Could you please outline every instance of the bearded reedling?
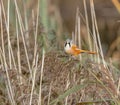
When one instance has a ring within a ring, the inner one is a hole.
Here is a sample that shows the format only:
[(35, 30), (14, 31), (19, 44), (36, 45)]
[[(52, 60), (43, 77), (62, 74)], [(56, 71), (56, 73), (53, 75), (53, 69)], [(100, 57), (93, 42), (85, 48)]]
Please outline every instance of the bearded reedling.
[(68, 39), (67, 39), (64, 46), (64, 49), (66, 53), (70, 54), (75, 56), (81, 54), (82, 53), (93, 54), (97, 54), (97, 52), (90, 51), (84, 50), (79, 49), (75, 44), (73, 44), (72, 40)]

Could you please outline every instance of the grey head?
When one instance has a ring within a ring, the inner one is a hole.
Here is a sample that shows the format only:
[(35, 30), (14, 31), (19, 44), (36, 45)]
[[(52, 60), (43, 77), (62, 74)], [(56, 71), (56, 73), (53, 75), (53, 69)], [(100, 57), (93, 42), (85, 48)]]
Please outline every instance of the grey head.
[(71, 39), (67, 39), (64, 45), (64, 47), (65, 51), (70, 50), (73, 42)]
[(71, 44), (74, 42), (70, 39), (67, 39), (64, 45), (65, 48), (68, 44), (71, 48)]

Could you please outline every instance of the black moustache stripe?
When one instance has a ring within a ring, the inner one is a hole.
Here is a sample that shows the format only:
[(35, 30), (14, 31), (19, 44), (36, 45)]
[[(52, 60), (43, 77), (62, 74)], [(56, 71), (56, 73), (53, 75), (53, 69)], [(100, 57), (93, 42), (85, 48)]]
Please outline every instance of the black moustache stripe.
[(68, 43), (70, 47), (71, 47), (71, 46), (70, 42), (67, 43), (66, 41), (65, 46), (65, 48)]

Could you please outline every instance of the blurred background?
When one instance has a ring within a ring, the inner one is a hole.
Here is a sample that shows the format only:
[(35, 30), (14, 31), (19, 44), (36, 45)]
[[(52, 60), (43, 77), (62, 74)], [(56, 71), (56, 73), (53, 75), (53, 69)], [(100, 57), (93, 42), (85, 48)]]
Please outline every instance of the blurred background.
[[(120, 60), (120, 23), (120, 14), (116, 7), (112, 1), (113, 0), (94, 0), (94, 4), (95, 8), (96, 16), (98, 24), (98, 27), (100, 35), (103, 51), (105, 56), (110, 57), (116, 61), (119, 62)], [(75, 30), (76, 11), (79, 6), (80, 13), (83, 18), (83, 20), (81, 17), (81, 35), (83, 39), (84, 42), (87, 42), (86, 39), (87, 32), (86, 27), (84, 20), (85, 16), (85, 12), (83, 2), (83, 0), (47, 0), (48, 18), (49, 16), (52, 24), (53, 24), (52, 26), (55, 33), (57, 37), (57, 41), (61, 47), (62, 44), (63, 46), (64, 40), (64, 38), (71, 38), (72, 34)], [(87, 6), (88, 16), (89, 22), (89, 26), (91, 29), (92, 30), (91, 18), (90, 5), (90, 1), (88, 0), (86, 0)], [(26, 3), (29, 10), (31, 9), (35, 9), (37, 4), (37, 1), (36, 2), (31, 0)], [(118, 3), (119, 5), (119, 0)]]
[[(0, 82), (0, 105), (25, 105), (25, 103), (32, 105), (51, 105), (57, 101), (64, 100), (58, 103), (59, 105), (63, 105), (63, 103), (71, 103), (71, 105), (74, 105), (78, 102), (91, 101), (98, 102), (101, 98), (100, 105), (103, 103), (110, 105), (118, 105), (120, 101), (119, 102), (120, 96), (120, 54), (120, 0), (6, 0), (0, 0)], [(78, 39), (76, 43), (78, 44), (80, 48), (87, 50), (96, 51), (98, 52), (98, 54), (91, 56), (87, 54), (83, 54), (83, 59), (68, 59), (73, 57), (71, 57), (65, 53), (64, 48), (64, 43), (67, 38), (71, 39), (75, 39), (75, 35)], [(94, 39), (96, 35), (100, 36), (101, 43), (99, 45), (99, 38)], [(94, 5), (96, 16), (95, 16), (92, 4), (94, 1)], [(103, 50), (104, 56), (102, 56), (101, 44)], [(88, 14), (88, 23), (85, 19)], [(85, 9), (85, 1), (86, 1), (86, 12)], [(93, 58), (97, 62), (92, 61)], [(87, 29), (87, 22), (89, 26)], [(97, 25), (94, 25), (96, 21)], [(98, 32), (96, 27), (98, 26)], [(113, 101), (118, 104), (114, 104)], [(86, 30), (89, 28), (91, 30)]]
[[(86, 43), (87, 43), (86, 38), (87, 33), (86, 26), (84, 18), (85, 18), (85, 12), (83, 2), (83, 0), (40, 0), (40, 6), (39, 25), (39, 31), (38, 33), (42, 32), (46, 34), (47, 40), (47, 41), (46, 46), (50, 46), (52, 48), (62, 49), (66, 38), (71, 38), (72, 36), (72, 32), (75, 32), (76, 12), (77, 8), (79, 8), (81, 19), (81, 32), (82, 40)], [(120, 59), (120, 14), (116, 5), (120, 5), (118, 0), (94, 0), (94, 3), (97, 21), (103, 50), (104, 54), (106, 57), (110, 57), (116, 61), (119, 61)], [(33, 36), (32, 30), (34, 29), (35, 25), (35, 23), (33, 26), (33, 21), (36, 21), (37, 14), (38, 0), (17, 0), (18, 6), (20, 10), (23, 20), (24, 23), (25, 21), (25, 14), (27, 14), (28, 28), (26, 31), (30, 34), (29, 39), (30, 37), (29, 41), (32, 42)], [(13, 1), (9, 1), (11, 2), (10, 11), (10, 23), (12, 26), (15, 25), (15, 6)], [(90, 7), (90, 1), (86, 0), (87, 5), (87, 9), (90, 29), (92, 30), (91, 16)], [(4, 3), (7, 11), (7, 0), (4, 0)], [(115, 6), (113, 2), (113, 1), (117, 1)], [(41, 34), (37, 35), (41, 37)], [(41, 47), (43, 44), (42, 42)]]

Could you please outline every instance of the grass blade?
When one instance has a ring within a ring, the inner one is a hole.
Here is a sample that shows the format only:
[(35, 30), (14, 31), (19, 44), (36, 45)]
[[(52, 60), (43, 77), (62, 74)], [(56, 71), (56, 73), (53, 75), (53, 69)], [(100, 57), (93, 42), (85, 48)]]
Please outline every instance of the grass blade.
[(86, 87), (88, 84), (83, 85), (79, 84), (81, 85), (77, 85), (68, 90), (57, 98), (50, 103), (50, 105), (54, 105), (52, 104), (56, 103), (60, 101), (69, 95), (78, 91)]

